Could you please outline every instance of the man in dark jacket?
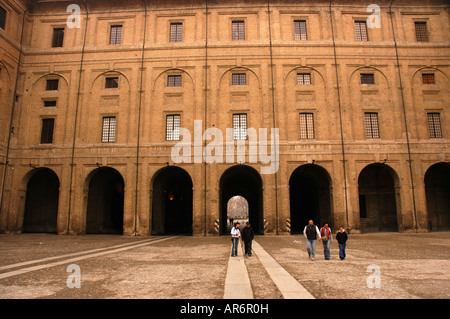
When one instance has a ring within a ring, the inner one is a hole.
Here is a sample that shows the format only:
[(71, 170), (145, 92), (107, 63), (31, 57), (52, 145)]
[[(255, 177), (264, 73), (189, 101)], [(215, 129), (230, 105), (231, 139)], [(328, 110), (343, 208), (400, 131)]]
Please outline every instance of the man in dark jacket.
[(348, 236), (343, 227), (340, 227), (339, 231), (336, 235), (336, 240), (338, 241), (339, 249), (339, 256), (341, 260), (344, 260), (346, 256), (345, 251), (346, 246), (346, 242), (348, 238)]
[(251, 227), (249, 222), (247, 222), (242, 232), (242, 240), (244, 241), (245, 251), (245, 256), (246, 254), (249, 258), (252, 254), (252, 241), (254, 238), (254, 233), (252, 227)]

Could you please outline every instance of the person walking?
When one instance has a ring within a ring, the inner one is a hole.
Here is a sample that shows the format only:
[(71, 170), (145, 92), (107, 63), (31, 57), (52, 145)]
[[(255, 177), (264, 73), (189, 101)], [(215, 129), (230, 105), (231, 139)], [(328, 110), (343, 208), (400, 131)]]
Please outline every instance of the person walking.
[(247, 222), (242, 232), (242, 240), (244, 241), (245, 253), (246, 256), (251, 257), (252, 253), (252, 241), (254, 238), (254, 232), (249, 222)]
[(232, 240), (232, 252), (231, 256), (233, 257), (237, 256), (237, 252), (239, 243), (239, 238), (241, 237), (240, 228), (240, 224), (238, 221), (231, 230)]
[(341, 226), (339, 229), (338, 233), (336, 235), (336, 240), (338, 241), (339, 249), (339, 256), (341, 260), (344, 260), (346, 257), (345, 248), (346, 250), (346, 243), (348, 239), (348, 236), (343, 227)]
[(332, 238), (332, 232), (330, 228), (329, 227), (328, 223), (325, 223), (323, 227), (320, 230), (321, 238), (323, 245), (324, 250), (324, 254), (325, 260), (329, 260), (330, 258), (330, 249)]
[(313, 262), (315, 258), (315, 250), (317, 239), (321, 240), (321, 236), (318, 227), (314, 224), (312, 218), (310, 221), (309, 219), (309, 224), (305, 227), (303, 233), (306, 239), (307, 250), (309, 257)]

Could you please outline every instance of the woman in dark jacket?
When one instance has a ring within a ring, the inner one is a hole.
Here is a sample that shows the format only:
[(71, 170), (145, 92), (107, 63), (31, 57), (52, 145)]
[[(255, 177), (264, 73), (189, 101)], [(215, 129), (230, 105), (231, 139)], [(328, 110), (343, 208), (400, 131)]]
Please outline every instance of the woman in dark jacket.
[(348, 236), (343, 227), (340, 227), (340, 228), (337, 234), (336, 235), (336, 240), (338, 241), (339, 249), (339, 256), (341, 260), (344, 260), (346, 256), (345, 250), (346, 246), (346, 241), (348, 240)]
[(254, 238), (254, 233), (252, 227), (251, 227), (249, 222), (247, 222), (242, 232), (242, 240), (244, 241), (245, 251), (245, 256), (246, 254), (249, 258), (251, 256), (252, 252), (252, 241)]

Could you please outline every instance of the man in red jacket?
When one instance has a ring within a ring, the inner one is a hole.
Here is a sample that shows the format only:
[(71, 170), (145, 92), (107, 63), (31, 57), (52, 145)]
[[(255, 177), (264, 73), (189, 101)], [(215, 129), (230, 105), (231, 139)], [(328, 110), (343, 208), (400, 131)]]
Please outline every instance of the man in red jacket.
[(329, 227), (328, 223), (325, 223), (323, 227), (320, 229), (321, 239), (323, 244), (325, 260), (329, 260), (330, 258), (330, 247), (332, 239), (332, 232), (330, 228)]

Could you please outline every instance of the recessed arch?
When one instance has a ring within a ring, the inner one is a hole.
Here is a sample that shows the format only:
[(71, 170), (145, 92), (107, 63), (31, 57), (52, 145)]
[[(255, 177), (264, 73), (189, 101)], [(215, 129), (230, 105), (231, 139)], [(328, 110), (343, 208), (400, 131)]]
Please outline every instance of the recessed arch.
[(431, 231), (437, 231), (450, 230), (450, 163), (446, 162), (440, 162), (429, 167), (424, 176), (428, 223), (428, 229)]

